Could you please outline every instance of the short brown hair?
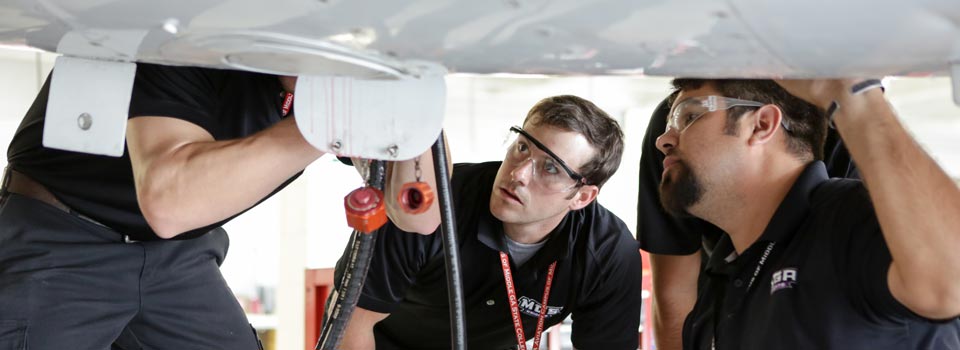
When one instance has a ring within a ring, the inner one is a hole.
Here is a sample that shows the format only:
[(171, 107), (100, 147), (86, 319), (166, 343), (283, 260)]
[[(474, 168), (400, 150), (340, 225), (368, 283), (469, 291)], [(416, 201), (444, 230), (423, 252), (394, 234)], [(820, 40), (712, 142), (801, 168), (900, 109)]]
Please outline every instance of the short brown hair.
[[(790, 131), (785, 133), (787, 137), (788, 150), (804, 160), (822, 160), (827, 128), (824, 110), (790, 94), (775, 82), (771, 80), (745, 79), (699, 79), (679, 78), (672, 81), (675, 91), (699, 89), (705, 85), (713, 86), (722, 96), (755, 101), (778, 106), (782, 112)], [(728, 110), (727, 130), (735, 130), (735, 124), (747, 109), (746, 107), (735, 107)]]
[(571, 95), (563, 95), (545, 98), (532, 107), (524, 121), (525, 126), (528, 122), (532, 126), (547, 125), (579, 133), (584, 136), (596, 151), (593, 157), (585, 164), (581, 168), (579, 172), (584, 176), (586, 183), (600, 187), (612, 176), (619, 167), (624, 149), (623, 134), (618, 122), (590, 101)]

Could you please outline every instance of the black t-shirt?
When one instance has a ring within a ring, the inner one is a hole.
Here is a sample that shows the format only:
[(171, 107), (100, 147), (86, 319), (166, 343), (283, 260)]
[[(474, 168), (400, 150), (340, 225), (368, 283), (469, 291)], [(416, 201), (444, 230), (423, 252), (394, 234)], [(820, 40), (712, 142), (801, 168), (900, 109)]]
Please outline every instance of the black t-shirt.
[[(665, 131), (672, 100), (668, 97), (658, 105), (650, 119), (642, 144), (639, 177), (637, 228), (637, 238), (642, 249), (654, 254), (681, 255), (692, 254), (702, 247), (710, 254), (723, 232), (715, 226), (696, 217), (677, 218), (667, 214), (660, 203), (659, 190), (663, 169), (664, 154), (656, 148), (656, 139)], [(825, 161), (831, 177), (859, 178), (859, 174), (837, 132), (833, 129), (828, 129), (824, 151)]]
[(702, 275), (704, 282), (695, 307), (684, 323), (683, 339), (684, 349), (710, 349), (716, 333), (716, 349), (960, 349), (960, 319), (941, 322), (927, 320), (911, 312), (893, 297), (887, 285), (887, 272), (892, 261), (866, 189), (860, 180), (829, 179), (823, 162), (813, 162), (800, 176), (775, 213), (761, 237), (738, 257), (728, 236), (721, 238)]
[[(544, 329), (558, 323), (572, 313), (574, 346), (580, 349), (637, 349), (641, 299), (641, 262), (637, 244), (623, 221), (595, 202), (580, 210), (570, 212), (550, 235), (544, 247), (520, 268), (511, 262), (525, 333), (530, 339), (534, 334), (548, 267), (553, 261), (557, 262)], [(421, 235), (403, 232), (390, 223), (379, 236), (358, 306), (373, 311), (391, 315), (374, 327), (378, 349), (450, 349), (449, 307), (440, 233)], [(464, 284), (466, 322), (469, 347), (473, 349), (504, 349), (516, 346), (499, 253), (507, 251), (501, 222), (490, 213), (488, 204), (500, 161), (476, 164), (457, 164), (453, 172), (452, 191)], [(338, 283), (345, 268), (345, 259), (340, 260), (334, 280)]]
[[(217, 140), (240, 138), (264, 129), (280, 120), (279, 100), (283, 91), (277, 76), (249, 72), (188, 67), (175, 67), (138, 63), (129, 110), (129, 119), (141, 116), (163, 116), (181, 119), (202, 127)], [(127, 151), (120, 157), (111, 157), (46, 148), (42, 146), (43, 126), (50, 82), (49, 77), (19, 127), (8, 149), (8, 162), (13, 169), (27, 175), (45, 186), (60, 200), (74, 210), (135, 239), (142, 240), (158, 239), (145, 220), (137, 203), (131, 164)], [(180, 235), (178, 239), (193, 238), (223, 224), (227, 220)]]

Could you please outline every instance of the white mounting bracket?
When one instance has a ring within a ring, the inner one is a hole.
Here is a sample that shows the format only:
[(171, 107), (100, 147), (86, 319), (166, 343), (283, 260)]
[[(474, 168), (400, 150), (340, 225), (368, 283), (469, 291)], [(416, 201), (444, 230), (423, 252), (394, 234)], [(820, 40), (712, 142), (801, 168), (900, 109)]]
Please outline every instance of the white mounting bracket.
[(445, 68), (437, 64), (422, 63), (418, 77), (402, 77), (398, 80), (364, 80), (347, 77), (303, 76), (298, 78), (294, 111), (299, 129), (309, 143), (320, 150), (340, 155), (383, 160), (405, 160), (414, 158), (428, 149), (440, 135), (445, 109)]
[(43, 137), (43, 146), (51, 148), (119, 157), (124, 153), (126, 124), (136, 68), (135, 63), (106, 61), (74, 57), (62, 56), (57, 58), (53, 72), (45, 118)]

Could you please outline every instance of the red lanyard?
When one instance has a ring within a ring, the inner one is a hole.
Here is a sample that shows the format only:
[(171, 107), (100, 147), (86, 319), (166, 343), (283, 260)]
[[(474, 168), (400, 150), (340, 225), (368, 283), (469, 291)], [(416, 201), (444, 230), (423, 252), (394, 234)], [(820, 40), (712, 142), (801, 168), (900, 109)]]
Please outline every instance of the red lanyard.
[[(514, 328), (519, 350), (526, 350), (526, 340), (520, 316), (519, 307), (510, 267), (508, 255), (504, 252), (500, 252), (500, 258), (502, 266)], [(548, 301), (553, 278), (556, 265), (556, 261), (549, 266), (543, 297), (541, 304), (532, 350), (538, 350), (545, 317), (548, 307)]]
[(285, 92), (283, 96), (281, 107), (281, 117), (286, 117), (289, 113), (292, 107), (294, 95), (293, 93)]

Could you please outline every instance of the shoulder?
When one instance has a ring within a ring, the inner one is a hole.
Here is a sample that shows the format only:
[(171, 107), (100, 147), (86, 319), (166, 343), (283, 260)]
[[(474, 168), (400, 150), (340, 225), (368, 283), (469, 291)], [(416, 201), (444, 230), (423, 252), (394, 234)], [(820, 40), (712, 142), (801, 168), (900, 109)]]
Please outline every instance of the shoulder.
[(474, 163), (455, 163), (453, 169), (453, 179), (462, 178), (472, 178), (470, 179), (481, 177), (495, 177), (501, 163), (500, 161), (490, 161), (492, 162)]
[(636, 263), (640, 257), (639, 252), (639, 244), (627, 226), (620, 218), (597, 202), (595, 202), (582, 209), (579, 216), (580, 234), (586, 236), (586, 249), (589, 256), (603, 266), (625, 262)]
[(138, 63), (136, 73), (136, 84), (148, 83), (152, 86), (173, 85), (192, 85), (196, 86), (216, 83), (229, 75), (233, 71), (198, 67), (182, 66), (173, 66), (144, 63)]
[(186, 66), (174, 66), (144, 63), (138, 63), (134, 87), (136, 92), (145, 93), (157, 93), (161, 92), (170, 93), (181, 92), (185, 94), (206, 94), (219, 92), (230, 86), (262, 85), (265, 81), (279, 86), (279, 82), (275, 76), (266, 74), (233, 70)]
[(837, 178), (833, 178), (825, 181), (814, 189), (811, 193), (811, 204), (815, 206), (846, 204), (850, 204), (866, 202), (869, 204), (869, 195), (866, 188), (861, 180), (855, 179)]
[(499, 169), (500, 162), (485, 162), (483, 163), (458, 163), (454, 165), (451, 177), (452, 186), (455, 191), (485, 187), (480, 185), (492, 184)]
[(814, 218), (818, 220), (825, 220), (839, 222), (858, 222), (875, 218), (874, 208), (867, 189), (861, 180), (834, 178), (824, 182), (812, 191), (810, 198), (810, 207)]

